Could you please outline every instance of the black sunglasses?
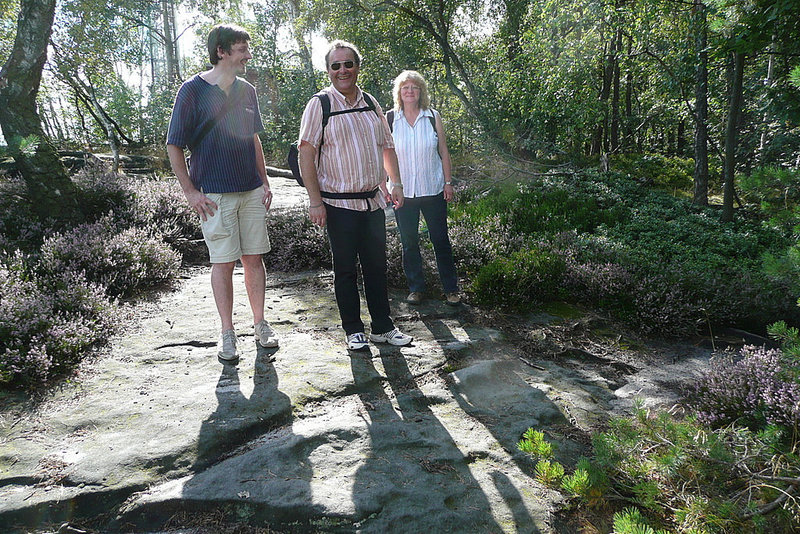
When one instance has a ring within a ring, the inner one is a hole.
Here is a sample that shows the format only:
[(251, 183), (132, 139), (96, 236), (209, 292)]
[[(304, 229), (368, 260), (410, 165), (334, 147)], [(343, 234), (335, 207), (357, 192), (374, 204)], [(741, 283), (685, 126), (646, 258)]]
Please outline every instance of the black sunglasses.
[(346, 60), (348, 61), (330, 63), (330, 67), (332, 71), (338, 71), (342, 65), (346, 68), (349, 69), (353, 68), (355, 63), (353, 60)]

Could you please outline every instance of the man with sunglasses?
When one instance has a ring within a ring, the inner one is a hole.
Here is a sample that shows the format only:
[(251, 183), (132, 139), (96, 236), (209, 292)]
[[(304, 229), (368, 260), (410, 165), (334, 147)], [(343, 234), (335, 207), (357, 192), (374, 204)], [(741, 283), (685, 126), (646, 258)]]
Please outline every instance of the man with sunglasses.
[[(194, 76), (183, 84), (177, 94), (167, 136), (167, 150), (172, 168), (178, 179), (188, 203), (202, 219), (201, 226), (212, 264), (211, 275), (212, 292), (221, 321), (221, 334), (218, 357), (222, 363), (235, 363), (238, 359), (237, 338), (232, 319), (233, 301), (232, 275), (238, 259), (243, 264), (245, 285), (253, 316), (256, 343), (264, 347), (278, 347), (278, 339), (264, 317), (265, 275), (262, 255), (271, 249), (264, 218), (272, 200), (259, 133), (264, 129), (260, 115), (255, 88), (237, 75), (244, 74), (247, 61), (252, 58), (248, 43), (251, 37), (243, 28), (233, 25), (217, 25), (210, 31), (207, 42), (211, 69)], [(188, 169), (184, 156), (185, 146), (192, 150)]]
[[(321, 227), (327, 226), (333, 259), (335, 294), (349, 350), (360, 350), (368, 345), (360, 312), (360, 298), (357, 284), (358, 266), (360, 262), (366, 300), (371, 318), (370, 341), (401, 346), (409, 344), (414, 339), (396, 328), (391, 320), (387, 285), (385, 209), (388, 200), (396, 207), (402, 206), (404, 200), (397, 159), (391, 134), (383, 112), (372, 97), (356, 86), (362, 57), (353, 44), (338, 40), (332, 43), (325, 57), (327, 72), (332, 84), (309, 100), (302, 117), (298, 145), (300, 171), (309, 195), (309, 215), (312, 222)], [(327, 124), (323, 127), (323, 99), (330, 104)], [(390, 177), (391, 194), (386, 191), (386, 174)]]

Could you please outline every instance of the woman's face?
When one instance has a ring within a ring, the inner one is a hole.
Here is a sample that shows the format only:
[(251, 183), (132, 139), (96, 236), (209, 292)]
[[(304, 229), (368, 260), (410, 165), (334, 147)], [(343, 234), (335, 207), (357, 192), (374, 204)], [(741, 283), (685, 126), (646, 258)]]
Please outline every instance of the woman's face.
[(409, 81), (400, 86), (400, 93), (401, 99), (404, 105), (408, 105), (409, 104), (417, 106), (419, 101), (420, 95), (420, 87), (413, 81)]

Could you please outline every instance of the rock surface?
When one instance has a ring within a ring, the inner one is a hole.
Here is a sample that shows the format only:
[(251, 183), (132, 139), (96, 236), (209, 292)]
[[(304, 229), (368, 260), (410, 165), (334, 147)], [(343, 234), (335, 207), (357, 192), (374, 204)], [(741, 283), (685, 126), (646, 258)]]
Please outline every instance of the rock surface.
[[(116, 338), (110, 353), (83, 365), (78, 376), (38, 402), (7, 402), (0, 413), (0, 526), (11, 531), (46, 531), (63, 522), (92, 530), (138, 532), (178, 530), (190, 515), (261, 525), (289, 532), (570, 532), (556, 515), (564, 496), (534, 481), (533, 462), (515, 447), (526, 428), (542, 429), (557, 446), (557, 458), (569, 467), (586, 451), (586, 434), (610, 415), (628, 412), (635, 396), (655, 405), (675, 401), (675, 381), (690, 379), (704, 370), (711, 351), (688, 345), (664, 349), (617, 350), (613, 359), (584, 350), (567, 350), (556, 356), (535, 353), (512, 332), (489, 328), (468, 305), (453, 308), (430, 300), (415, 308), (404, 303), (402, 291), (392, 292), (392, 310), (398, 326), (415, 338), (411, 347), (371, 346), (365, 351), (347, 351), (340, 327), (329, 273), (268, 274), (267, 317), (280, 337), (280, 349), (255, 347), (241, 269), (236, 269), (234, 318), (241, 355), (238, 365), (223, 365), (216, 360), (217, 319), (206, 267), (189, 269), (178, 287), (154, 302), (137, 303), (128, 330)], [(525, 330), (559, 328), (575, 321), (544, 314), (524, 319)]]

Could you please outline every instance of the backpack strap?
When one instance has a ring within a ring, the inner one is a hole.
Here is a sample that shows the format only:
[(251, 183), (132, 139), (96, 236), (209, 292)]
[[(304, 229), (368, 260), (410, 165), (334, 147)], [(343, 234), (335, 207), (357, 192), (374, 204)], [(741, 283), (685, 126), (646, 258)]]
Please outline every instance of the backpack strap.
[(387, 112), (386, 117), (390, 131), (390, 132), (394, 133), (393, 132), (394, 110), (391, 110)]

